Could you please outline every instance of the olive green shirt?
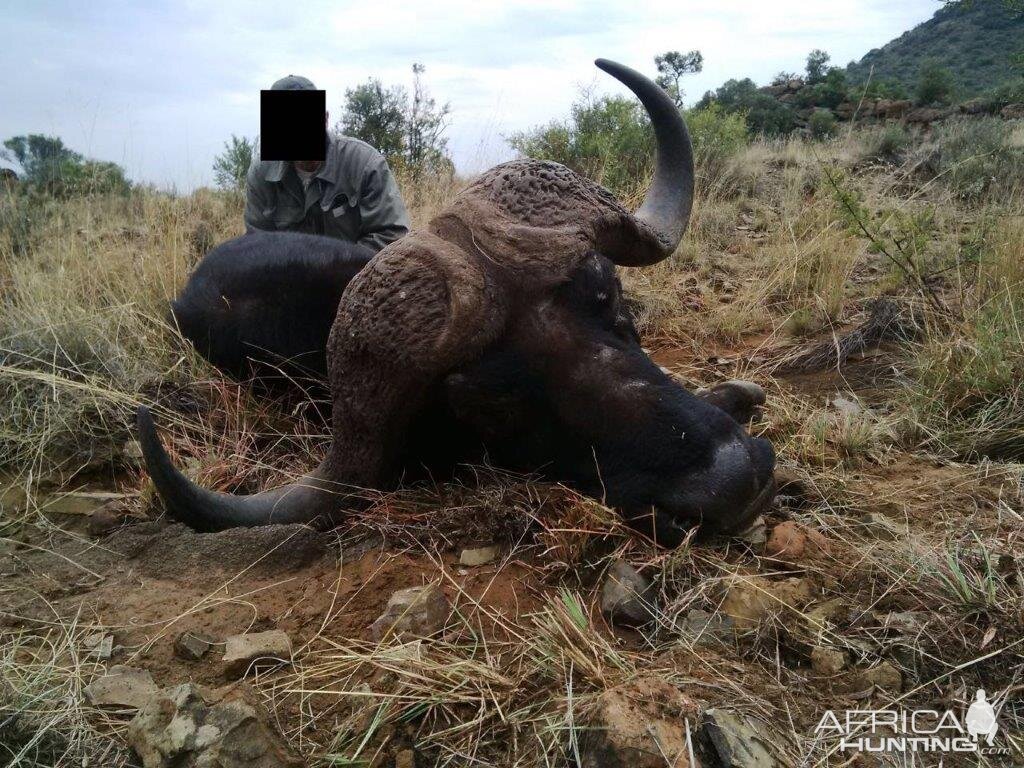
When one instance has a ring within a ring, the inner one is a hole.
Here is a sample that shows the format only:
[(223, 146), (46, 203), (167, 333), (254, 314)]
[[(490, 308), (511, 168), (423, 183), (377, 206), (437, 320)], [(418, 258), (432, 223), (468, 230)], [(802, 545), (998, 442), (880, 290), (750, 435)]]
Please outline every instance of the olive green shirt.
[(330, 139), (325, 161), (305, 189), (292, 163), (288, 161), (260, 161), (257, 152), (247, 174), (245, 220), (247, 230), (283, 230), (325, 235), (361, 244), (377, 251), (408, 232), (409, 218), (395, 180), (384, 158), (371, 146), (357, 139), (334, 134)]

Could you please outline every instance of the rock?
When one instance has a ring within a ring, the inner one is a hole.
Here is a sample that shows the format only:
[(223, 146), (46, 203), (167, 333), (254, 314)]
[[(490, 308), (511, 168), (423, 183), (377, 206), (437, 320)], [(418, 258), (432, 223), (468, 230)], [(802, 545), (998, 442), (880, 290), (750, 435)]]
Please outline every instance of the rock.
[(225, 653), (222, 660), (227, 674), (233, 676), (243, 675), (257, 662), (262, 661), (268, 663), (291, 662), (292, 648), (290, 639), (286, 633), (280, 630), (271, 630), (263, 632), (240, 634), (228, 637), (225, 642)]
[(859, 521), (860, 525), (871, 537), (881, 540), (895, 541), (905, 536), (906, 532), (903, 528), (886, 515), (875, 512), (869, 512), (860, 516)]
[(787, 81), (787, 88), (791, 91), (799, 91), (804, 85), (803, 79), (799, 78), (794, 78)]
[(132, 720), (128, 728), (127, 741), (140, 757), (144, 768), (301, 768), (303, 761), (289, 749), (283, 739), (270, 724), (271, 720), (261, 708), (240, 699), (223, 701), (210, 707), (194, 685), (187, 684), (168, 689), (152, 699)]
[(865, 409), (857, 402), (837, 394), (830, 400), (830, 406), (837, 412), (842, 415), (850, 417), (859, 417), (865, 415)]
[(647, 675), (603, 692), (598, 698), (593, 719), (588, 724), (580, 738), (581, 765), (605, 768), (692, 768), (687, 743), (687, 719), (692, 724), (697, 721), (698, 705), (658, 676)]
[(735, 534), (734, 537), (744, 542), (754, 551), (760, 553), (764, 550), (767, 540), (767, 524), (763, 515), (758, 515), (746, 529)]
[(819, 532), (792, 521), (786, 521), (775, 526), (768, 538), (765, 548), (766, 556), (791, 565), (799, 565), (830, 553), (831, 546), (827, 538)]
[(134, 466), (140, 466), (143, 461), (143, 455), (141, 445), (137, 440), (132, 439), (125, 442), (121, 447), (121, 456), (125, 463)]
[(461, 552), (460, 559), (460, 564), (467, 567), (471, 567), (484, 565), (493, 561), (497, 558), (500, 552), (500, 548), (496, 545), (477, 548), (465, 549)]
[[(198, 533), (178, 523), (162, 527), (159, 535), (147, 539), (144, 546), (134, 554), (138, 571), (152, 578), (180, 579), (182, 574), (218, 572), (235, 575), (244, 570), (249, 578), (264, 575), (278, 576), (304, 569), (328, 554), (328, 535), (303, 524), (276, 524), (247, 528), (241, 527), (210, 533)], [(107, 544), (113, 548), (123, 550), (118, 544), (118, 538), (131, 539), (136, 535), (131, 526), (115, 532), (115, 539)]]
[(711, 645), (725, 642), (731, 637), (735, 630), (735, 624), (732, 617), (717, 613), (694, 609), (688, 612), (679, 629), (685, 638), (695, 645)]
[(90, 515), (106, 505), (127, 498), (126, 494), (107, 492), (86, 492), (69, 492), (54, 496), (40, 502), (41, 511), (60, 514), (73, 515)]
[(95, 656), (100, 660), (106, 661), (110, 659), (112, 655), (114, 635), (105, 633), (98, 633), (85, 637), (83, 645), (90, 656)]
[(898, 693), (902, 690), (903, 681), (902, 674), (894, 665), (887, 661), (883, 661), (876, 666), (867, 670), (856, 670), (849, 673), (835, 685), (836, 690), (847, 693), (857, 693), (877, 687), (886, 691)]
[(657, 591), (655, 585), (624, 561), (618, 560), (609, 568), (601, 593), (601, 610), (611, 623), (626, 626), (638, 626), (653, 620), (657, 614)]
[(720, 611), (734, 620), (737, 629), (747, 629), (755, 627), (763, 619), (771, 614), (789, 610), (798, 610), (812, 599), (812, 586), (806, 578), (790, 578), (779, 581), (769, 581), (766, 577), (738, 575), (729, 580), (726, 595), (720, 607)]
[(119, 501), (113, 501), (102, 506), (95, 510), (89, 515), (88, 528), (89, 535), (96, 537), (106, 536), (126, 523), (132, 516), (126, 512), (123, 502)]
[(858, 106), (850, 102), (842, 102), (835, 107), (835, 115), (841, 120), (849, 120), (853, 116)]
[(1003, 107), (1000, 112), (1000, 116), (1004, 119), (1024, 119), (1024, 103), (1019, 103), (1015, 104), (1010, 104)]
[(781, 742), (781, 736), (757, 719), (724, 709), (708, 709), (699, 722), (695, 745), (700, 764), (706, 768), (775, 768), (781, 764), (772, 754), (772, 745)]
[(450, 602), (437, 584), (413, 587), (397, 591), (390, 598), (383, 614), (373, 623), (371, 630), (374, 638), (380, 640), (387, 636), (392, 635), (398, 639), (430, 636), (444, 629), (451, 612)]
[(415, 768), (415, 752), (411, 749), (404, 749), (398, 751), (395, 755), (395, 768)]
[(160, 691), (150, 673), (146, 670), (119, 665), (113, 665), (106, 674), (90, 683), (84, 690), (85, 699), (93, 706), (108, 706), (132, 709), (139, 709)]
[(950, 116), (954, 110), (950, 107), (918, 107), (907, 112), (905, 116), (906, 121), (912, 123), (920, 123), (925, 125), (942, 120)]
[(989, 111), (989, 104), (985, 99), (975, 98), (964, 102), (959, 105), (959, 111), (964, 114), (971, 115), (976, 115), (985, 113)]
[(810, 656), (813, 670), (820, 675), (835, 676), (845, 668), (846, 664), (846, 657), (845, 653), (837, 649), (824, 647), (816, 647), (812, 649)]
[(174, 650), (176, 655), (183, 659), (191, 661), (200, 661), (215, 643), (215, 639), (204, 633), (191, 631), (186, 631), (179, 634), (174, 642)]

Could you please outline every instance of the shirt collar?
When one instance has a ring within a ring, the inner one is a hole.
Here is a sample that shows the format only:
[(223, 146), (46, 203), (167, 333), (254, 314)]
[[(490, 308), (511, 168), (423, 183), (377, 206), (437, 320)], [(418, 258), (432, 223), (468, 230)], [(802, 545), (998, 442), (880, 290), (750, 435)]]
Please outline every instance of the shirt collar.
[[(281, 182), (288, 168), (289, 161), (270, 161), (267, 165), (264, 177), (266, 181), (278, 183)], [(328, 141), (327, 156), (316, 174), (315, 178), (321, 178), (329, 182), (332, 180), (332, 175), (329, 169), (329, 164), (331, 148), (333, 141), (332, 137), (328, 133)]]

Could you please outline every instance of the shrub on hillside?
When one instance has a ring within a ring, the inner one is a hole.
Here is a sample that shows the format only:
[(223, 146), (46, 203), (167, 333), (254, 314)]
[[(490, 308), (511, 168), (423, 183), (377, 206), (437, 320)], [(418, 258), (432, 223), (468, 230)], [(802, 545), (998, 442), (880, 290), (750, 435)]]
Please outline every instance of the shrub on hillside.
[(750, 133), (771, 136), (786, 135), (796, 126), (792, 109), (768, 94), (760, 91), (752, 80), (746, 78), (742, 80), (730, 80), (713, 92), (707, 92), (696, 107), (702, 108), (716, 102), (727, 112), (744, 114)]
[(915, 94), (916, 103), (920, 105), (948, 104), (952, 101), (955, 89), (955, 80), (951, 71), (936, 60), (928, 60), (921, 67)]
[(936, 126), (932, 146), (924, 149), (932, 152), (934, 158), (930, 164), (932, 171), (959, 196), (967, 200), (978, 201), (988, 197), (1003, 197), (1024, 188), (1024, 147), (1017, 146), (1013, 141), (1013, 125), (994, 116), (948, 121)]
[(859, 136), (863, 147), (859, 157), (863, 161), (878, 161), (896, 164), (900, 162), (911, 143), (911, 135), (905, 127), (897, 123), (890, 123), (885, 125), (863, 130)]
[(828, 109), (818, 109), (810, 116), (808, 125), (811, 135), (816, 139), (826, 139), (835, 135), (838, 128), (837, 120), (834, 114)]
[(718, 104), (714, 103), (702, 108), (690, 110), (686, 117), (693, 144), (698, 185), (706, 189), (717, 183), (729, 159), (735, 155), (749, 143), (750, 136), (744, 114), (727, 111)]
[(650, 173), (654, 149), (653, 136), (648, 119), (640, 104), (633, 98), (604, 96), (596, 99), (585, 93), (584, 98), (572, 105), (570, 118), (514, 134), (508, 140), (512, 147), (524, 156), (556, 161), (602, 184), (620, 196), (629, 196)]

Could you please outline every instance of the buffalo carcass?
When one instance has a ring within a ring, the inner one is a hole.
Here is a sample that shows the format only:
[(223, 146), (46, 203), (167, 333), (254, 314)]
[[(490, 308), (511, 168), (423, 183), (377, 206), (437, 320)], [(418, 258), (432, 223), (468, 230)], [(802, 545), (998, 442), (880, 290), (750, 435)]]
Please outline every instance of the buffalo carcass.
[(197, 487), (171, 465), (147, 410), (139, 409), (139, 430), (147, 466), (170, 514), (200, 530), (280, 522), (335, 522), (362, 499), (361, 489), (391, 488), (410, 465), (469, 458), (484, 452), (498, 465), (536, 470), (600, 497), (670, 544), (695, 524), (718, 531), (740, 528), (769, 504), (774, 494), (774, 454), (768, 441), (750, 436), (737, 419), (758, 397), (735, 386), (699, 399), (647, 358), (623, 309), (615, 265), (640, 268), (671, 256), (688, 223), (693, 191), (693, 158), (685, 122), (665, 92), (638, 72), (601, 59), (596, 63), (634, 91), (650, 115), (658, 146), (654, 178), (641, 208), (631, 214), (607, 190), (555, 163), (523, 160), (504, 163), (478, 177), (425, 227), (384, 248), (348, 283), (326, 346), (332, 401), (332, 445), (318, 468), (295, 483), (249, 497), (213, 492)]
[(326, 345), (344, 288), (375, 254), (365, 246), (307, 234), (283, 232), (253, 232), (218, 245), (203, 258), (170, 308), (179, 330), (210, 363), (237, 379), (254, 381), (273, 391), (302, 391), (327, 384)]

